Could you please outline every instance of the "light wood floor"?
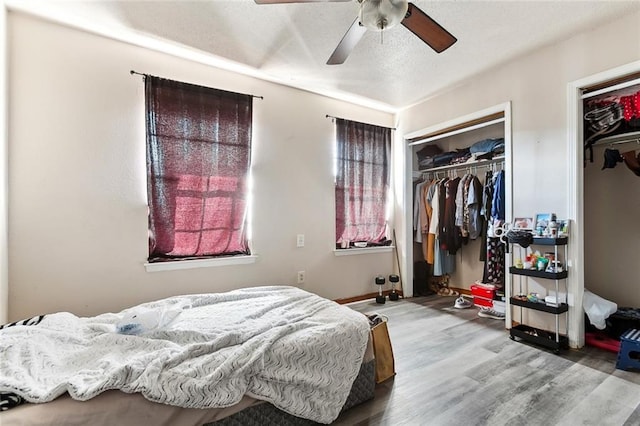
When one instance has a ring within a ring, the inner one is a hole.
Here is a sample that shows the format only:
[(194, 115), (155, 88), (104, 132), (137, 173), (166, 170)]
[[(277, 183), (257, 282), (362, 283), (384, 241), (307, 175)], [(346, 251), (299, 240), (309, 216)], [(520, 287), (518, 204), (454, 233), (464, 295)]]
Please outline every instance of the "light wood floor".
[(591, 347), (564, 351), (559, 356), (545, 349), (511, 340), (502, 321), (478, 317), (476, 308), (461, 310), (453, 308), (454, 297), (429, 296), (413, 298), (379, 305), (372, 300), (348, 305), (361, 312), (376, 312), (386, 315), (395, 358), (397, 376), (377, 386), (374, 400), (347, 411), (336, 420), (335, 425), (454, 425), (458, 426), (477, 425), (625, 425), (640, 425), (640, 372), (615, 370), (616, 354)]

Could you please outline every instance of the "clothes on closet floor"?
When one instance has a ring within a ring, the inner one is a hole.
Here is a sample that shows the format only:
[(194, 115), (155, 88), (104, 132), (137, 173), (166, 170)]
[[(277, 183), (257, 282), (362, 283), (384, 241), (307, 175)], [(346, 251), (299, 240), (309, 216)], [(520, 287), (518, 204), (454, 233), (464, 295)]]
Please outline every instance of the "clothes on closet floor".
[(475, 239), (482, 238), (481, 260), (485, 260), (485, 277), (488, 283), (504, 282), (504, 245), (494, 234), (495, 226), (500, 227), (504, 222), (504, 171), (495, 173), (488, 171), (485, 176), (485, 185), (475, 175), (468, 173), (461, 177), (450, 177), (414, 182), (414, 224), (415, 236), (414, 241), (421, 244), (423, 256), (427, 263), (433, 265), (433, 276), (441, 276), (456, 272), (455, 256), (462, 246)]

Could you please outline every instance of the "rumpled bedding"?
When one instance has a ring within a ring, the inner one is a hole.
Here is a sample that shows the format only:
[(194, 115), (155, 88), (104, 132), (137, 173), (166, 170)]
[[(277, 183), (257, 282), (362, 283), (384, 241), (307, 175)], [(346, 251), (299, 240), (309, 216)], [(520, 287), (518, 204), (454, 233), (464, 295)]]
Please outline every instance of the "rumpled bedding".
[[(369, 326), (366, 316), (328, 300), (294, 287), (275, 286), (249, 288), (223, 293), (180, 296), (140, 305), (119, 313), (110, 313), (88, 318), (81, 318), (67, 312), (46, 315), (38, 325), (9, 327), (0, 329), (0, 391), (14, 393), (33, 403), (48, 402), (67, 392), (76, 400), (87, 400), (107, 390), (118, 389), (128, 393), (140, 393), (150, 401), (190, 408), (226, 407), (235, 404), (245, 395), (270, 402), (283, 411), (321, 423), (331, 423), (338, 415), (358, 373), (368, 340)], [(117, 325), (149, 310), (177, 313), (166, 325), (149, 329), (141, 328), (136, 335), (118, 333)]]

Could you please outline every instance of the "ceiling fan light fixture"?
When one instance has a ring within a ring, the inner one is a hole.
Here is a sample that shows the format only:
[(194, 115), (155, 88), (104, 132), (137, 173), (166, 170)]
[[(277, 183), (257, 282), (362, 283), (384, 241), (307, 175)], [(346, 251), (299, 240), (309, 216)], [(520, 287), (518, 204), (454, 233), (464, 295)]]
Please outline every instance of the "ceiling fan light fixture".
[(362, 0), (360, 11), (360, 23), (368, 29), (376, 31), (382, 31), (390, 28), (402, 22), (406, 15), (408, 8), (408, 0)]

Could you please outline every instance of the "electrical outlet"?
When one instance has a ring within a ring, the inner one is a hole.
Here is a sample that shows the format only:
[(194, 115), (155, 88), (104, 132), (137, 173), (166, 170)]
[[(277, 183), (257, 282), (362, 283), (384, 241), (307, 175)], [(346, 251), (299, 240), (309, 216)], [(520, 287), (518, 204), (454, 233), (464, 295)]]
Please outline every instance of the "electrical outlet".
[(304, 247), (305, 243), (305, 235), (303, 234), (297, 234), (297, 247)]
[(297, 284), (303, 284), (305, 281), (305, 271), (298, 271), (297, 274)]

